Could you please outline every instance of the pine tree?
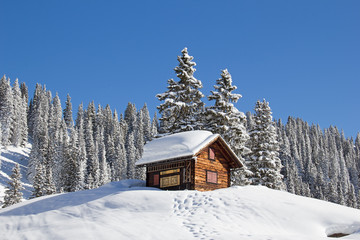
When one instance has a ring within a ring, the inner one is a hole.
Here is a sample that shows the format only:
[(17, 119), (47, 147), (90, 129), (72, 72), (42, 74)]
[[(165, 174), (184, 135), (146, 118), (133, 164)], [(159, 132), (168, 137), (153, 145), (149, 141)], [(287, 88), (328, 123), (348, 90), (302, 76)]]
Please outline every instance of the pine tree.
[(13, 116), (11, 129), (11, 139), (10, 139), (12, 144), (17, 147), (21, 145), (23, 145), (23, 135), (24, 127), (26, 127), (26, 110), (25, 105), (21, 96), (20, 87), (19, 89), (18, 79), (16, 79), (13, 86), (12, 91), (13, 97), (12, 95), (13, 101), (13, 110), (12, 108)]
[(21, 174), (19, 164), (16, 164), (12, 171), (12, 175), (10, 176), (11, 180), (12, 181), (8, 182), (8, 186), (6, 190), (5, 189), (4, 203), (2, 207), (4, 208), (20, 202), (21, 202), (22, 196), (23, 195), (21, 191), (23, 188), (21, 182)]
[(242, 96), (239, 94), (231, 93), (238, 88), (234, 84), (233, 86), (231, 76), (227, 69), (222, 71), (221, 78), (216, 81), (217, 85), (214, 85), (215, 91), (211, 91), (212, 94), (208, 96), (209, 101), (215, 100), (214, 106), (206, 108), (205, 116), (207, 120), (206, 129), (214, 133), (219, 133), (232, 148), (241, 160), (243, 156), (249, 153), (249, 149), (244, 146), (249, 137), (245, 128), (246, 120), (245, 114), (239, 111), (233, 104), (237, 102)]
[[(207, 96), (210, 101), (214, 100), (215, 102), (213, 106), (207, 107), (205, 113), (206, 123), (204, 128), (214, 133), (220, 134), (223, 138), (231, 147), (240, 160), (244, 161), (243, 155), (249, 154), (250, 150), (245, 145), (249, 138), (245, 125), (246, 125), (246, 118), (245, 114), (239, 111), (234, 105), (242, 96), (231, 92), (237, 89), (236, 85), (232, 85), (232, 77), (226, 68), (221, 74), (221, 78), (216, 81), (217, 85), (214, 85), (215, 91), (211, 91), (211, 95)], [(244, 176), (245, 172), (245, 169), (232, 171), (232, 179), (233, 184), (242, 185), (246, 184)]]
[(201, 129), (202, 125), (201, 114), (203, 112), (204, 104), (201, 99), (204, 96), (199, 89), (201, 89), (202, 85), (201, 81), (196, 79), (193, 75), (196, 70), (194, 67), (196, 63), (192, 61), (193, 57), (188, 54), (187, 48), (182, 49), (182, 56), (178, 56), (179, 65), (174, 69), (177, 75), (180, 80), (177, 82), (172, 79), (168, 79), (168, 90), (164, 93), (155, 95), (159, 100), (165, 102), (158, 106), (158, 110), (162, 115), (160, 119), (161, 123), (161, 133), (173, 133), (185, 131)]
[(106, 156), (106, 152), (104, 140), (104, 132), (103, 128), (99, 126), (96, 137), (96, 143), (98, 151), (99, 167), (99, 184), (100, 186), (105, 184), (109, 182), (110, 180), (107, 161)]
[[(50, 160), (49, 151), (49, 146), (53, 146), (49, 142), (49, 136), (48, 125), (49, 113), (50, 95), (45, 92), (45, 89), (41, 89), (41, 92), (39, 92), (34, 107), (31, 111), (33, 112), (32, 119), (32, 133), (33, 145), (30, 154), (29, 159), (27, 176), (30, 182), (32, 182), (35, 175), (35, 169), (38, 163), (44, 164)], [(52, 166), (52, 162), (48, 162)]]
[(140, 111), (140, 113), (142, 116), (142, 121), (144, 137), (145, 142), (151, 141), (153, 136), (152, 135), (152, 128), (151, 123), (150, 116), (146, 103), (145, 103), (143, 107)]
[(71, 129), (74, 125), (72, 114), (72, 107), (71, 98), (68, 93), (67, 97), (66, 104), (65, 110), (64, 108), (63, 114), (66, 125), (68, 129)]
[(136, 153), (136, 149), (135, 144), (134, 133), (132, 132), (128, 135), (127, 144), (127, 178), (130, 179), (134, 179), (135, 177), (135, 171)]
[(129, 102), (126, 109), (125, 110), (124, 120), (126, 121), (128, 128), (128, 132), (133, 132), (135, 127), (136, 117), (136, 109), (135, 104), (133, 104)]
[(264, 100), (263, 102), (257, 101), (255, 108), (256, 113), (254, 118), (255, 122), (254, 130), (253, 128), (250, 133), (251, 148), (252, 152), (246, 162), (249, 169), (253, 174), (250, 179), (252, 185), (264, 185), (270, 188), (277, 189), (283, 189), (282, 176), (280, 172), (282, 166), (278, 155), (279, 143), (278, 145), (276, 131), (272, 117), (272, 113), (268, 102)]
[[(136, 155), (134, 164), (135, 166), (135, 162), (142, 157), (144, 145), (145, 143), (144, 126), (142, 110), (138, 114), (136, 123), (135, 136), (135, 141)], [(135, 178), (145, 180), (146, 176), (146, 171), (145, 167), (138, 167), (134, 166), (135, 170)]]
[[(65, 192), (72, 192), (77, 190), (78, 176), (79, 178), (78, 157), (77, 138), (77, 134), (74, 128), (70, 128), (71, 133), (70, 137), (71, 135), (70, 141), (63, 140), (64, 148), (63, 157), (64, 155), (62, 170), (61, 174), (62, 178), (62, 187)], [(64, 122), (64, 126), (66, 126), (65, 120)]]
[(77, 137), (78, 139), (76, 145), (78, 151), (77, 162), (76, 164), (78, 168), (78, 174), (77, 178), (78, 182), (76, 184), (76, 189), (79, 190), (84, 189), (86, 184), (85, 185), (86, 171), (86, 158), (87, 160), (86, 151), (86, 147), (84, 131), (84, 121), (83, 104), (81, 103), (78, 108), (78, 109), (75, 128), (77, 132)]
[(45, 176), (44, 181), (44, 194), (47, 195), (51, 195), (55, 193), (56, 193), (56, 188), (55, 184), (53, 180), (52, 168), (48, 162), (45, 164), (44, 173)]
[(13, 97), (9, 79), (7, 80), (5, 76), (5, 74), (0, 81), (0, 120), (2, 128), (1, 130), (2, 132), (2, 138), (0, 142), (5, 146), (6, 146), (10, 143), (10, 139), (11, 135), (12, 135), (11, 130), (13, 130), (12, 126), (13, 118), (13, 107), (14, 109), (13, 101)]
[(151, 136), (153, 136), (153, 137), (157, 135), (158, 133), (158, 126), (159, 128), (158, 120), (156, 112), (155, 112), (152, 120), (151, 127)]
[(93, 118), (95, 118), (95, 115), (93, 115), (93, 107), (92, 109), (93, 104), (90, 104), (88, 108), (86, 113), (85, 124), (85, 144), (86, 148), (87, 164), (86, 163), (87, 169), (86, 173), (87, 181), (87, 187), (91, 189), (99, 186), (99, 166), (98, 155), (93, 136)]
[(44, 169), (42, 164), (38, 162), (36, 168), (36, 173), (34, 177), (33, 183), (33, 187), (34, 189), (32, 193), (31, 198), (41, 197), (42, 196), (46, 195), (45, 184)]

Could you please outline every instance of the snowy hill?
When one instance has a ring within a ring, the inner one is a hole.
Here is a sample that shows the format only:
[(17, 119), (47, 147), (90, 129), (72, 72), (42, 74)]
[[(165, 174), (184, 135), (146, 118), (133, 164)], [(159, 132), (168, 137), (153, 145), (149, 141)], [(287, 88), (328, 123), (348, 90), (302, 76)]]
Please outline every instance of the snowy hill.
[(23, 198), (28, 199), (31, 194), (32, 190), (32, 186), (26, 178), (26, 174), (29, 154), (31, 150), (31, 144), (27, 143), (25, 148), (23, 148), (10, 146), (6, 147), (0, 146), (0, 200), (2, 200), (4, 196), (4, 192), (8, 182), (9, 182), (12, 171), (16, 163), (20, 163), (19, 164), (21, 171), (22, 177), (21, 181), (24, 188), (23, 193)]
[(257, 186), (235, 187), (208, 192), (186, 191), (163, 191), (156, 189), (143, 187), (143, 182), (135, 179), (111, 183), (97, 189), (77, 192), (60, 194), (34, 199), (0, 210), (0, 239), (240, 239), (244, 240), (251, 239), (259, 240), (268, 239), (292, 240), (330, 239), (326, 236), (335, 233), (344, 233), (351, 234), (342, 239), (360, 239), (360, 211), (346, 207), (318, 200), (298, 196)]

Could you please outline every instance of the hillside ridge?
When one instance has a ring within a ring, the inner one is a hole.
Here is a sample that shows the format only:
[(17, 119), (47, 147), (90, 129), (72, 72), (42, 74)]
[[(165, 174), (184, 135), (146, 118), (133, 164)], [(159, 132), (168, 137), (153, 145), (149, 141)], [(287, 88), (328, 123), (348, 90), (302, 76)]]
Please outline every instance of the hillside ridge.
[(259, 186), (234, 187), (207, 192), (189, 191), (164, 191), (153, 188), (144, 187), (144, 182), (139, 180), (125, 180), (107, 184), (97, 189), (51, 195), (34, 199), (0, 210), (0, 239), (73, 239), (77, 238), (102, 239), (161, 239), (165, 238), (178, 239), (280, 239), (328, 239), (327, 235), (341, 232), (349, 235), (342, 239), (360, 239), (360, 211), (355, 209), (319, 200), (294, 195), (286, 192), (274, 190)]

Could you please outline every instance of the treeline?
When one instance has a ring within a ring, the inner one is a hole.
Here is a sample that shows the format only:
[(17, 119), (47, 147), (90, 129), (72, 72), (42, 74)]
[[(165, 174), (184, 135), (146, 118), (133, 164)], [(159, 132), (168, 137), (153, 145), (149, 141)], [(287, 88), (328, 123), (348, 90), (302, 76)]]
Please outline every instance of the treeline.
[(71, 100), (68, 95), (66, 105), (63, 111), (58, 95), (51, 97), (51, 92), (37, 84), (34, 97), (30, 102), (28, 117), (29, 135), (33, 145), (30, 155), (28, 169), (28, 178), (34, 185), (34, 197), (40, 196), (63, 191), (69, 192), (78, 190), (95, 188), (111, 181), (117, 181), (122, 179), (135, 178), (144, 179), (144, 169), (135, 169), (135, 162), (141, 157), (145, 141), (151, 140), (153, 136), (157, 134), (157, 118), (151, 121), (146, 104), (138, 111), (134, 104), (129, 103), (123, 115), (118, 116), (116, 109), (113, 113), (108, 104), (105, 108), (99, 105), (95, 107), (94, 102), (90, 102), (86, 109), (80, 103), (74, 125)]
[(33, 197), (41, 196), (63, 191), (67, 192), (95, 188), (111, 181), (117, 181), (121, 179), (134, 178), (144, 179), (144, 169), (135, 167), (135, 162), (141, 157), (145, 141), (151, 140), (153, 136), (157, 134), (157, 119), (156, 115), (151, 119), (146, 104), (138, 111), (133, 103), (129, 103), (124, 113), (119, 116), (115, 109), (114, 113), (108, 104), (105, 108), (98, 104), (96, 108), (94, 102), (89, 103), (86, 109), (80, 104), (74, 121), (71, 99), (68, 95), (64, 109), (58, 96), (52, 97), (52, 93), (43, 86), (37, 83), (33, 98), (28, 103), (28, 90), (24, 83), (19, 87), (17, 79), (11, 88), (10, 81), (4, 76), (0, 83), (0, 103), (1, 145), (24, 146), (28, 139), (32, 144), (29, 160), (27, 176), (34, 187)]
[[(299, 195), (325, 200), (355, 208), (360, 208), (359, 179), (360, 175), (360, 134), (358, 134), (355, 140), (352, 138), (345, 138), (344, 133), (339, 131), (336, 127), (331, 127), (322, 131), (318, 125), (310, 125), (301, 119), (289, 117), (285, 125), (280, 121), (277, 122), (278, 140), (280, 144), (279, 154), (283, 167), (281, 172), (284, 176), (284, 181), (287, 191)], [(251, 125), (251, 115), (247, 114), (250, 125)]]

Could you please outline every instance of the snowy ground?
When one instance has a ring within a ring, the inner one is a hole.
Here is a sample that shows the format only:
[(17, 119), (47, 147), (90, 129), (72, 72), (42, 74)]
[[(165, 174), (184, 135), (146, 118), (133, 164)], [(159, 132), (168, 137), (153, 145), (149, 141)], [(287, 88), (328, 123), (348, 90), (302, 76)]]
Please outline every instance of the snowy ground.
[(31, 200), (0, 210), (0, 239), (154, 239), (221, 239), (262, 240), (266, 239), (293, 240), (331, 239), (326, 235), (339, 232), (352, 234), (342, 239), (360, 239), (360, 211), (342, 206), (318, 200), (293, 195), (288, 193), (255, 186), (241, 187), (236, 187), (208, 192), (186, 191), (163, 191), (156, 189), (143, 187), (144, 182), (135, 180), (127, 180), (108, 184), (98, 189), (54, 195)]
[(10, 175), (12, 174), (12, 170), (17, 162), (19, 163), (21, 171), (22, 176), (21, 180), (25, 189), (22, 191), (24, 199), (28, 199), (31, 194), (32, 190), (32, 186), (26, 178), (26, 173), (28, 161), (28, 157), (31, 149), (31, 144), (27, 144), (25, 148), (19, 148), (11, 146), (5, 147), (0, 146), (0, 200), (3, 200), (4, 194), (5, 189), (10, 179)]

